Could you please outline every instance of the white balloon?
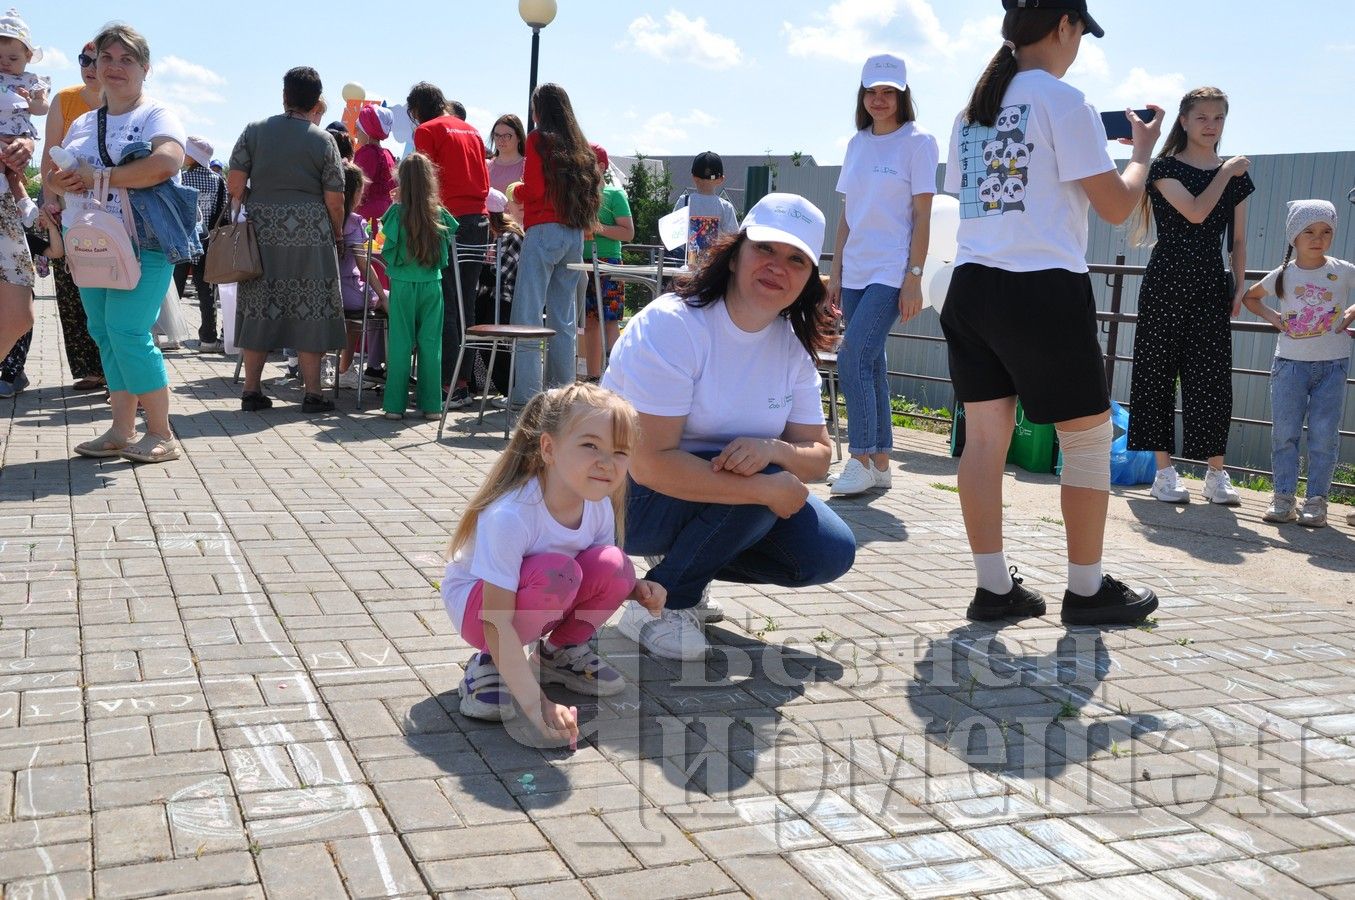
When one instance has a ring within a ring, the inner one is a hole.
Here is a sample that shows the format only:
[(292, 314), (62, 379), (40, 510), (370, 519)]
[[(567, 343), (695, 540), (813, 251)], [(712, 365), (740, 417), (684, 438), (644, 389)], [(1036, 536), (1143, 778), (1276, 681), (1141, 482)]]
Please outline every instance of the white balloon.
[(957, 236), (960, 219), (960, 207), (957, 199), (948, 195), (936, 194), (933, 198), (930, 222), (930, 237), (928, 257), (934, 256), (946, 262), (951, 262), (955, 259), (958, 249), (958, 240)]
[(954, 269), (953, 263), (949, 261), (944, 261), (930, 254), (927, 258), (921, 285), (923, 296), (924, 304), (933, 308), (939, 313), (942, 309)]
[(365, 99), (366, 94), (365, 89), (360, 83), (354, 82), (349, 82), (342, 87), (341, 92), (341, 96), (345, 101)]

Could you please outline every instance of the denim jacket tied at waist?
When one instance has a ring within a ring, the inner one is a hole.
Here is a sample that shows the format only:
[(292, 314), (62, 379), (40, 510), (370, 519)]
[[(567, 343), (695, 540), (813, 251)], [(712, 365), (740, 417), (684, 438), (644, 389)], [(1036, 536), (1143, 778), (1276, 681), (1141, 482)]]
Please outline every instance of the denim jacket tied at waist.
[[(171, 264), (189, 262), (201, 256), (203, 252), (197, 229), (198, 211), (196, 190), (170, 180), (149, 187), (128, 189), (128, 198), (133, 209), (138, 239), (144, 245), (157, 245)], [(118, 164), (124, 164), (151, 155), (151, 145), (146, 142), (132, 142), (124, 148)]]

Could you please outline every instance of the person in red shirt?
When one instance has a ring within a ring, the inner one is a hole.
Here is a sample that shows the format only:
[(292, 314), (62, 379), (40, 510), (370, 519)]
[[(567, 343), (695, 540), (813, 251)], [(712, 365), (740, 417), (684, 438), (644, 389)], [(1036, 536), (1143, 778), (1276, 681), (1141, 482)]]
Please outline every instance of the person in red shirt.
[[(441, 204), (460, 224), (454, 237), (459, 245), (487, 244), (489, 240), (486, 200), (490, 187), (484, 147), (476, 128), (447, 112), (447, 100), (439, 88), (429, 82), (420, 82), (410, 89), (406, 102), (410, 117), (417, 126), (414, 132), (414, 148), (432, 161), (438, 173)], [(445, 309), (443, 339), (442, 383), (445, 390), (452, 391), (451, 409), (469, 405), (471, 397), (467, 387), (473, 356), (468, 354), (459, 372), (454, 370), (461, 339), (459, 316), (464, 316), (466, 327), (475, 324), (474, 309), (476, 290), (482, 264), (478, 262), (457, 263), (452, 259), (441, 277)], [(458, 306), (456, 278), (460, 281), (464, 303)]]

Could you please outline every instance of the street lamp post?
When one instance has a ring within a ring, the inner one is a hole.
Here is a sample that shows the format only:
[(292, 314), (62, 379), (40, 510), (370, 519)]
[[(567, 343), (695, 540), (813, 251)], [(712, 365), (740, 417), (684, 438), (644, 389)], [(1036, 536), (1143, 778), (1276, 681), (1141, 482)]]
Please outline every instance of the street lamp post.
[(541, 30), (552, 22), (557, 12), (557, 0), (519, 0), (518, 6), (520, 17), (532, 30), (532, 38), (528, 111), (527, 120), (527, 131), (532, 131), (535, 125), (531, 107), (531, 98), (534, 93), (537, 81), (538, 69), (539, 35)]

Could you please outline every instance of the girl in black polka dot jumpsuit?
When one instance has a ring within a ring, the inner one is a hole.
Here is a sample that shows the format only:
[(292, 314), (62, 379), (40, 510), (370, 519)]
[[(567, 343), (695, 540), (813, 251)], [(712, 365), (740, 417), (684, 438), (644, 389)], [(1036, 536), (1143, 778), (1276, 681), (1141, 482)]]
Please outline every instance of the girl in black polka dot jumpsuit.
[[(1245, 156), (1221, 161), (1216, 152), (1228, 108), (1226, 95), (1215, 88), (1199, 88), (1183, 97), (1177, 120), (1150, 171), (1148, 190), (1142, 205), (1145, 229), (1151, 211), (1158, 235), (1139, 293), (1138, 321), (1133, 354), (1129, 448), (1156, 451), (1158, 469), (1151, 495), (1166, 502), (1188, 502), (1189, 493), (1181, 484), (1170, 458), (1175, 450), (1175, 404), (1177, 379), (1181, 387), (1185, 458), (1209, 461), (1204, 493), (1208, 501), (1232, 505), (1241, 501), (1222, 468), (1232, 409), (1230, 316), (1237, 316), (1244, 287), (1246, 199), (1254, 190)], [(1230, 297), (1222, 255), (1222, 239), (1228, 223), (1235, 225), (1231, 265), (1237, 286)]]

